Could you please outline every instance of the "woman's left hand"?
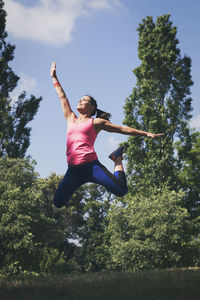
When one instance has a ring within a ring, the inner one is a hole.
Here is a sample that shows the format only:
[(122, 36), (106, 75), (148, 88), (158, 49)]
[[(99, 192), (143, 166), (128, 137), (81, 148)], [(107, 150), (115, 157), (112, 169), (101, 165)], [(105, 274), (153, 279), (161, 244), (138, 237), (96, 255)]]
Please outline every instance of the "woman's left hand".
[(50, 76), (53, 78), (57, 78), (56, 73), (56, 62), (53, 62), (50, 69)]

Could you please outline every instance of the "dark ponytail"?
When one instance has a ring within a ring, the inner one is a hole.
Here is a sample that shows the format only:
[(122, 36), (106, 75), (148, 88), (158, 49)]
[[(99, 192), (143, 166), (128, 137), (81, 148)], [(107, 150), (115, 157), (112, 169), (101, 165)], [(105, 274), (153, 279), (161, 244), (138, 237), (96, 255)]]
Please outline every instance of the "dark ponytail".
[(103, 111), (97, 108), (96, 111), (96, 118), (100, 118), (105, 119), (109, 121), (110, 117), (111, 119), (111, 114)]
[(95, 108), (91, 116), (94, 116), (96, 113), (96, 118), (101, 118), (109, 121), (110, 117), (111, 119), (111, 114), (101, 110), (97, 108), (97, 104), (96, 100), (92, 97), (93, 96), (87, 95), (90, 99), (91, 104), (95, 107)]

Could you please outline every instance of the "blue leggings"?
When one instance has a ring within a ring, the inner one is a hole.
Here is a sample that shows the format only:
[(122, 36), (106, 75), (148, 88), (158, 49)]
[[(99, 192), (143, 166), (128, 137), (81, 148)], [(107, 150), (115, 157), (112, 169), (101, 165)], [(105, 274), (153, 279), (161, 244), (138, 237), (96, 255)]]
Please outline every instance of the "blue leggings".
[(69, 200), (74, 192), (82, 185), (88, 182), (92, 182), (104, 186), (107, 190), (111, 192), (117, 196), (124, 196), (128, 191), (125, 173), (122, 171), (117, 171), (113, 174), (106, 169), (98, 160), (96, 160), (82, 165), (74, 166), (69, 166), (69, 167), (55, 194), (54, 199), (54, 203), (56, 207), (60, 208), (66, 205)]

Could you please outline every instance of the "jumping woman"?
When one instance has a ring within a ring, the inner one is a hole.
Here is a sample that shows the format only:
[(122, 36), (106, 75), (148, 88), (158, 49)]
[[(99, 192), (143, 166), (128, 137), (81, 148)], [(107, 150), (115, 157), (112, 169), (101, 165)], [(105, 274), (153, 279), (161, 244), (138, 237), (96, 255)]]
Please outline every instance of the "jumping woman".
[[(77, 118), (76, 114), (72, 110), (68, 99), (60, 83), (56, 74), (56, 63), (53, 61), (50, 71), (50, 73), (55, 89), (60, 100), (63, 113), (68, 125), (67, 136), (67, 155), (68, 169), (55, 194), (54, 199), (55, 206), (59, 208), (66, 205), (74, 192), (82, 185), (88, 182), (100, 184), (117, 196), (124, 196), (128, 191), (126, 179), (122, 162), (123, 147), (120, 147), (114, 151), (109, 155), (109, 158), (114, 161), (114, 174), (108, 171), (99, 161), (96, 153), (94, 149), (94, 143), (98, 134), (103, 130), (109, 132), (113, 132), (131, 136), (140, 135), (146, 136), (152, 138), (163, 136), (163, 134), (156, 134), (135, 129), (130, 127), (115, 125), (108, 120), (112, 115), (97, 108), (97, 102), (93, 97), (86, 95), (79, 100), (76, 108), (79, 114)], [(92, 118), (95, 114), (96, 116)]]

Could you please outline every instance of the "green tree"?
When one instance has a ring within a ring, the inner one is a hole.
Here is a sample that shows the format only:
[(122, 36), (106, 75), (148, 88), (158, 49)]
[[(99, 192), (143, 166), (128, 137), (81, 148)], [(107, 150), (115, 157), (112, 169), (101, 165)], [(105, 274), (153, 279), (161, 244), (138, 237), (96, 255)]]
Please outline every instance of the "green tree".
[(10, 94), (15, 88), (19, 79), (14, 73), (8, 63), (14, 59), (14, 52), (15, 46), (10, 44), (6, 42), (7, 34), (5, 30), (6, 22), (6, 13), (4, 9), (4, 2), (0, 0), (0, 158), (7, 155), (12, 158), (23, 158), (30, 143), (30, 136), (31, 128), (26, 125), (31, 121), (32, 121), (38, 109), (39, 104), (42, 99), (41, 97), (37, 98), (35, 96), (31, 95), (29, 99), (26, 99), (26, 94), (24, 91), (15, 102), (10, 98)]
[(31, 187), (35, 180), (36, 175), (33, 171), (33, 167), (27, 161), (13, 160), (2, 158), (0, 160), (0, 259), (1, 273), (12, 274), (16, 273), (22, 270), (26, 270), (31, 268), (30, 264), (34, 263), (35, 259), (37, 245), (34, 242), (34, 236), (31, 230), (31, 224), (34, 222), (33, 217), (33, 202), (31, 197), (33, 190)]
[[(193, 83), (191, 79), (191, 59), (187, 56), (181, 56), (178, 46), (177, 29), (170, 20), (170, 15), (164, 15), (157, 18), (155, 24), (152, 17), (148, 17), (142, 21), (138, 28), (139, 37), (138, 54), (141, 64), (133, 71), (136, 76), (137, 81), (132, 93), (127, 99), (124, 107), (125, 113), (124, 124), (143, 130), (157, 133), (164, 132), (165, 136), (160, 139), (152, 139), (140, 137), (129, 137), (126, 146), (127, 169), (129, 186), (129, 195), (111, 207), (109, 214), (109, 223), (108, 232), (111, 238), (111, 245), (110, 250), (112, 258), (111, 268), (127, 269), (162, 268), (177, 266), (193, 266), (199, 264), (199, 227), (198, 218), (191, 218), (191, 212), (197, 212), (199, 197), (197, 179), (199, 175), (198, 156), (198, 133), (192, 134), (188, 125), (192, 109), (191, 104), (190, 89)], [(191, 172), (191, 166), (195, 166), (195, 170)], [(190, 185), (185, 181), (190, 178)]]
[[(44, 202), (44, 186), (41, 188), (41, 181), (38, 177), (38, 174), (34, 172), (34, 165), (27, 159), (18, 159), (0, 158), (0, 269), (2, 274), (12, 274), (28, 272), (41, 273), (50, 273), (54, 268), (54, 272), (63, 272), (69, 269), (67, 262), (67, 256), (64, 251), (57, 246), (65, 241), (65, 228), (64, 223), (65, 213), (56, 211), (53, 205), (52, 198), (49, 198), (48, 204)], [(51, 181), (46, 183), (46, 187), (54, 184)]]
[(183, 192), (170, 191), (166, 186), (161, 189), (149, 189), (149, 195), (142, 196), (142, 193), (134, 196), (129, 195), (126, 199), (126, 206), (122, 205), (120, 201), (116, 201), (109, 213), (109, 221), (108, 232), (111, 236), (110, 245), (109, 249), (111, 258), (109, 265), (109, 269), (120, 270), (133, 270), (159, 268), (182, 267), (195, 266), (199, 264), (200, 241), (196, 239), (195, 233), (197, 229), (197, 224), (191, 222), (186, 208), (181, 207)]
[[(157, 18), (155, 24), (152, 17), (148, 17), (142, 21), (138, 28), (139, 37), (138, 50), (138, 55), (141, 62), (140, 66), (133, 71), (137, 79), (137, 81), (132, 93), (127, 99), (124, 107), (125, 111), (125, 116), (124, 123), (129, 126), (143, 130), (153, 132), (165, 132), (165, 137), (159, 140), (137, 137), (129, 137), (126, 145), (127, 149), (126, 156), (128, 173), (135, 191), (138, 185), (147, 187), (153, 184), (160, 186), (167, 181), (169, 185), (173, 189), (179, 189), (179, 181), (177, 177), (177, 161), (175, 155), (174, 140), (184, 140), (186, 144), (190, 137), (190, 132), (188, 126), (192, 109), (191, 105), (190, 88), (193, 83), (191, 79), (191, 59), (187, 56), (182, 57), (178, 48), (177, 29), (170, 20), (170, 15), (164, 15)], [(144, 179), (141, 183), (142, 178)]]

